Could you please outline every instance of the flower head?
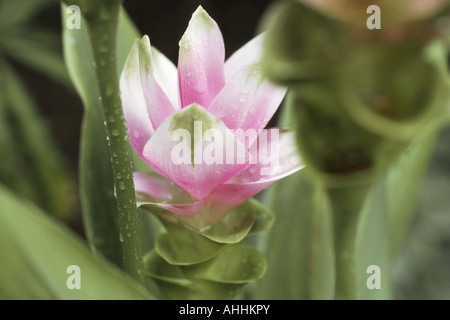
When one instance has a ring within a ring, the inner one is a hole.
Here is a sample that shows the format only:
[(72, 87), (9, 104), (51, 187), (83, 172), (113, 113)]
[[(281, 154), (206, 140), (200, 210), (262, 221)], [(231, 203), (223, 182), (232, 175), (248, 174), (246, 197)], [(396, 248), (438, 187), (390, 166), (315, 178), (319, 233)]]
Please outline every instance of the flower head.
[(123, 106), (131, 144), (137, 153), (158, 175), (135, 173), (136, 192), (149, 202), (178, 215), (188, 215), (202, 211), (213, 212), (214, 217), (218, 218), (227, 211), (283, 177), (300, 169), (301, 165), (291, 133), (274, 129), (262, 131), (275, 112), (284, 97), (286, 89), (271, 84), (264, 77), (259, 65), (263, 35), (257, 36), (225, 61), (225, 52), (223, 40), (219, 27), (203, 8), (199, 7), (194, 13), (187, 29), (180, 41), (178, 69), (162, 54), (151, 46), (147, 35), (135, 42), (127, 59), (120, 81)]

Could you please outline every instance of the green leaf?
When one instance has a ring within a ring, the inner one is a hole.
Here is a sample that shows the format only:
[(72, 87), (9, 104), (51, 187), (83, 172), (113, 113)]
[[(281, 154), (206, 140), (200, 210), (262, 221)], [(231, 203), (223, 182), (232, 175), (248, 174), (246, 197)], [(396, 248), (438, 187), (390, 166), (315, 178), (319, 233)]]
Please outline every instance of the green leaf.
[(144, 260), (145, 270), (145, 274), (155, 280), (158, 284), (166, 299), (181, 300), (226, 300), (235, 298), (237, 292), (241, 285), (221, 283), (200, 279), (187, 278), (184, 269), (186, 267), (170, 265), (154, 251), (146, 255)]
[(274, 212), (266, 207), (254, 198), (247, 199), (247, 201), (255, 212), (255, 219), (251, 229), (250, 228), (249, 235), (256, 234), (267, 230), (274, 224), (275, 220), (275, 216)]
[(247, 200), (238, 206), (227, 212), (218, 222), (206, 225), (199, 224), (194, 220), (183, 219), (182, 223), (213, 241), (221, 243), (236, 243), (242, 241), (249, 233), (255, 221), (257, 209), (254, 203)]
[(193, 278), (208, 280), (216, 282), (232, 284), (243, 284), (261, 279), (265, 273), (267, 266), (264, 256), (255, 248), (239, 244), (235, 244), (231, 245), (227, 245), (214, 257), (202, 263), (190, 266), (186, 269), (186, 273)]
[(257, 201), (253, 199), (248, 199), (236, 207), (229, 211), (217, 222), (209, 223), (210, 217), (214, 215), (208, 206), (196, 214), (184, 216), (178, 215), (165, 210), (159, 207), (154, 203), (142, 201), (138, 202), (138, 206), (143, 208), (158, 215), (163, 219), (179, 222), (188, 228), (215, 242), (232, 244), (242, 241), (247, 235), (256, 233), (265, 230), (270, 227), (274, 220), (273, 213), (268, 210)]
[(276, 221), (270, 230), (258, 237), (258, 247), (266, 256), (268, 265), (266, 275), (256, 283), (252, 298), (257, 299), (332, 299), (334, 294), (334, 264), (333, 259), (331, 219), (326, 196), (322, 188), (316, 188), (305, 179), (304, 172), (298, 172), (278, 182), (268, 189), (264, 195), (265, 202), (269, 208), (273, 210), (276, 216)]
[(166, 223), (165, 226), (168, 232), (161, 235), (157, 238), (155, 248), (159, 255), (165, 259), (168, 263), (176, 265), (188, 265), (198, 263), (206, 260), (217, 254), (220, 249), (222, 249), (223, 245), (219, 243), (210, 240), (198, 233), (190, 230), (181, 225), (170, 223)]
[[(83, 242), (68, 229), (45, 216), (40, 210), (9, 192), (4, 187), (0, 187), (0, 242), (2, 246), (0, 253), (1, 268), (0, 277), (0, 299), (151, 299), (148, 293), (114, 267), (102, 259), (93, 257)], [(70, 275), (75, 276), (76, 272), (68, 272), (68, 267), (74, 265), (79, 266), (80, 289), (68, 289), (67, 282), (72, 282)]]
[[(81, 24), (81, 29), (63, 29), (63, 44), (65, 61), (71, 78), (84, 105), (84, 114), (81, 133), (80, 158), (80, 194), (84, 225), (89, 244), (94, 252), (101, 254), (118, 266), (122, 266), (121, 247), (118, 237), (117, 214), (116, 200), (114, 196), (112, 167), (108, 148), (102, 108), (95, 72), (95, 65), (87, 28), (83, 18)], [(67, 17), (66, 8), (62, 5), (62, 18), (64, 22)]]

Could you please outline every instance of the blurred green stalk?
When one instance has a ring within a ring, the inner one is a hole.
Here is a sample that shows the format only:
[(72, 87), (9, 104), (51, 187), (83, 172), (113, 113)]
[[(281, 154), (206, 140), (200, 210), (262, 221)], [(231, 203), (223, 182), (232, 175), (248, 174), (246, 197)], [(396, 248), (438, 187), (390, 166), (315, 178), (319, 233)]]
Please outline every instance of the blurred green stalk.
[(337, 188), (328, 188), (327, 192), (330, 200), (332, 212), (335, 259), (335, 273), (336, 277), (335, 284), (335, 299), (342, 300), (353, 300), (357, 299), (356, 284), (356, 272), (355, 243), (358, 221), (367, 195), (370, 189), (370, 185), (357, 186)]

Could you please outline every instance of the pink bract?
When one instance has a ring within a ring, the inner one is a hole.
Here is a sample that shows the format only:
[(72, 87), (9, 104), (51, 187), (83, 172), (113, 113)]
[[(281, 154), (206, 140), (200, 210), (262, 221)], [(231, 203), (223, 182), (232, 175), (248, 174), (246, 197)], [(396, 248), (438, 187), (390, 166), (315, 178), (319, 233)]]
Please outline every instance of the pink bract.
[[(302, 168), (301, 162), (297, 154), (293, 134), (289, 132), (269, 130), (265, 135), (260, 134), (278, 108), (286, 93), (286, 89), (272, 84), (265, 79), (259, 66), (263, 34), (254, 38), (225, 61), (225, 50), (222, 35), (216, 23), (201, 6), (194, 13), (187, 29), (180, 41), (178, 69), (161, 53), (151, 46), (147, 35), (135, 42), (126, 61), (120, 80), (121, 96), (131, 145), (144, 162), (160, 175), (135, 173), (136, 192), (157, 206), (180, 215), (189, 215), (206, 209), (219, 216), (278, 180)], [(180, 142), (173, 137), (182, 129), (194, 136), (198, 128), (228, 137), (227, 143), (231, 143), (239, 150), (245, 150), (244, 154), (235, 153), (233, 161), (224, 163), (195, 162), (195, 157), (214, 148), (215, 152), (227, 152), (227, 144), (215, 138), (199, 144), (194, 140), (186, 142), (194, 160), (189, 163), (174, 163), (173, 152)], [(254, 136), (239, 135), (237, 132), (257, 132)], [(260, 161), (259, 156), (263, 150), (267, 155), (266, 161)], [(279, 152), (270, 152), (275, 142)]]

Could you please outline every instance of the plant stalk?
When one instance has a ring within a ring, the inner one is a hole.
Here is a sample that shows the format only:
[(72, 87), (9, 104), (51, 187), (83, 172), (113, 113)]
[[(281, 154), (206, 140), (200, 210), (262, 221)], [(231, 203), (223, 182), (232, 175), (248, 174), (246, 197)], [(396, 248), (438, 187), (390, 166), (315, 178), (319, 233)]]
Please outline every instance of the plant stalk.
[(340, 188), (328, 188), (327, 192), (329, 197), (333, 216), (334, 249), (335, 253), (335, 299), (340, 300), (353, 300), (357, 299), (356, 284), (356, 273), (355, 246), (356, 232), (361, 210), (369, 190), (370, 186), (365, 185)]
[(109, 1), (101, 0), (86, 3), (85, 10), (81, 9), (88, 23), (90, 39), (94, 55), (96, 71), (100, 94), (99, 98), (102, 102), (109, 147), (111, 156), (115, 191), (117, 201), (119, 232), (117, 236), (121, 242), (124, 269), (132, 277), (144, 285), (143, 269), (142, 240), (139, 218), (137, 211), (132, 169), (132, 164), (126, 127), (122, 108), (116, 63), (116, 40), (119, 10), (121, 1)]

